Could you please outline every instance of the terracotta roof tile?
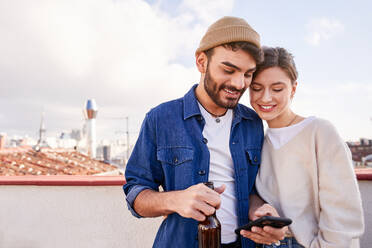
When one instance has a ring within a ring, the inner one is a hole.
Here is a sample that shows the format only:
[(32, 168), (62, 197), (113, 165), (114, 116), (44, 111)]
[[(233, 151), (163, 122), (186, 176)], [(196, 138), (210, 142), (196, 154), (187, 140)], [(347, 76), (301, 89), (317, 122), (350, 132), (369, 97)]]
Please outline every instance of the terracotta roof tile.
[(14, 148), (10, 149), (3, 149), (0, 153), (0, 176), (32, 175), (91, 175), (116, 170), (117, 167), (89, 158), (89, 157), (74, 150), (60, 149), (43, 149), (39, 152), (35, 151), (29, 147), (24, 147), (17, 149)]

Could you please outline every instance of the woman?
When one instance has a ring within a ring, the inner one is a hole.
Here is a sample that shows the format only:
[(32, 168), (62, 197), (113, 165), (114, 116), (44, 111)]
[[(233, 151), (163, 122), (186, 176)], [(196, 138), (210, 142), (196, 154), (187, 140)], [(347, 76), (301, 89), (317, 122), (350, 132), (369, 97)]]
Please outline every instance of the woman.
[(340, 248), (359, 247), (358, 237), (363, 233), (364, 227), (360, 195), (352, 164), (350, 151), (330, 122), (316, 117), (303, 117), (293, 112), (290, 105), (297, 89), (297, 72), (292, 55), (282, 48), (264, 48), (264, 62), (258, 66), (250, 87), (250, 100), (252, 106), (261, 118), (267, 122), (268, 126), (262, 152), (262, 158), (260, 170), (256, 180), (256, 188), (261, 197), (268, 203), (275, 207), (280, 216), (291, 218), (293, 222), (289, 228), (289, 232), (286, 239), (281, 241), (281, 245), (264, 245), (264, 247), (283, 247)]

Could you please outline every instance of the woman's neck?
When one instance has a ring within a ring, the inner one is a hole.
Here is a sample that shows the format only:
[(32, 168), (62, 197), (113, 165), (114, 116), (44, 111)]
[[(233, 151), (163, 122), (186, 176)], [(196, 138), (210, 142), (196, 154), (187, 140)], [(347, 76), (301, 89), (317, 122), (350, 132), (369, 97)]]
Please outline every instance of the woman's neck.
[(304, 119), (304, 117), (302, 117), (296, 114), (291, 110), (290, 110), (285, 113), (283, 113), (277, 117), (271, 120), (268, 120), (267, 123), (270, 129), (271, 128), (281, 128), (290, 126), (295, 124), (298, 123)]

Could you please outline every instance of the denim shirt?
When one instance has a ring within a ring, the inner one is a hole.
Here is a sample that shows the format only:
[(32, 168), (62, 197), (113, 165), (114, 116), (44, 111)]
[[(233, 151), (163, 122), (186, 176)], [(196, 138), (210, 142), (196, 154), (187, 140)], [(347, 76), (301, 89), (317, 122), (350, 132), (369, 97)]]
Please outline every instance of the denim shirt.
[[(201, 114), (195, 94), (195, 84), (188, 93), (182, 98), (161, 104), (148, 112), (142, 125), (138, 139), (126, 167), (126, 183), (123, 187), (129, 209), (135, 217), (141, 217), (133, 209), (134, 200), (141, 191), (148, 189), (159, 191), (159, 185), (166, 191), (183, 190), (193, 185), (208, 181), (210, 156), (206, 140), (202, 134), (205, 121)], [(248, 223), (249, 195), (255, 192), (254, 184), (261, 158), (261, 151), (263, 140), (263, 130), (262, 121), (254, 111), (242, 105), (238, 104), (234, 109), (230, 138), (230, 149), (235, 171), (235, 178), (238, 222), (239, 226)], [(197, 234), (197, 221), (190, 218), (185, 218), (173, 212), (162, 222), (155, 239), (153, 247), (172, 247), (183, 248), (198, 247)], [(254, 242), (242, 237), (242, 247), (254, 247)]]

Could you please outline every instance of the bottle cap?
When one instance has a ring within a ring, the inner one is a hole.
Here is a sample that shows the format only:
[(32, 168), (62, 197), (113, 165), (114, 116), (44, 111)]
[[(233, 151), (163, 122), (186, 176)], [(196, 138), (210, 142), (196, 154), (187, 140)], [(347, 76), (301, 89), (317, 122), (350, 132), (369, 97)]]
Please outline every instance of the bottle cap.
[(205, 185), (213, 190), (214, 190), (214, 183), (210, 181), (209, 182), (205, 182), (204, 185)]

